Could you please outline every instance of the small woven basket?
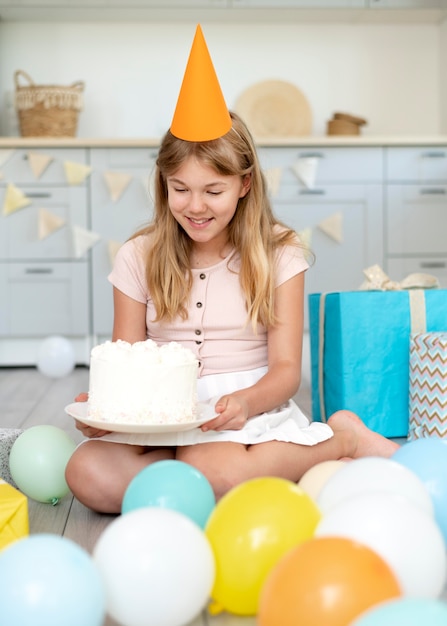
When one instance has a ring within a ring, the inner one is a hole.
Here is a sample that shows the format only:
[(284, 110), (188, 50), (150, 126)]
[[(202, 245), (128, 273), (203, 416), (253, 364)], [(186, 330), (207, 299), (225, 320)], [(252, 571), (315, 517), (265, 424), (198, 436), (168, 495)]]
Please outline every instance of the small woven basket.
[[(69, 86), (35, 85), (31, 78), (23, 70), (17, 70), (14, 75), (15, 87), (15, 105), (18, 116), (21, 135), (25, 137), (39, 136), (56, 137), (72, 137), (76, 135), (79, 112), (83, 109), (83, 98), (84, 82), (76, 82)], [(19, 84), (20, 78), (25, 79), (28, 84), (24, 85)]]

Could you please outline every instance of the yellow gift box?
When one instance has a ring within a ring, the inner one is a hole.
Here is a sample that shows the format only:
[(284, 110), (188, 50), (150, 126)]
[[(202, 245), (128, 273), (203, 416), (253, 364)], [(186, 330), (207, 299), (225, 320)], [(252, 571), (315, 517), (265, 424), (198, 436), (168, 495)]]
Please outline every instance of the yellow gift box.
[(14, 541), (28, 535), (29, 531), (28, 501), (26, 496), (4, 481), (0, 479), (0, 550), (4, 548)]

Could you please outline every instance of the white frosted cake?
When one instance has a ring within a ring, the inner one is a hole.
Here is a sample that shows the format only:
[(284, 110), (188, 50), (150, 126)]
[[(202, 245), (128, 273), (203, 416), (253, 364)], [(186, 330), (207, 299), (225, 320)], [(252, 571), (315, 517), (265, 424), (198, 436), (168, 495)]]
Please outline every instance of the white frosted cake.
[(197, 419), (196, 409), (197, 403), (197, 380), (198, 362), (193, 353), (176, 342), (158, 346), (152, 339), (132, 344), (119, 340), (115, 342), (108, 341), (92, 348), (90, 361), (88, 415), (90, 419), (107, 422), (141, 424), (162, 424), (191, 422)]

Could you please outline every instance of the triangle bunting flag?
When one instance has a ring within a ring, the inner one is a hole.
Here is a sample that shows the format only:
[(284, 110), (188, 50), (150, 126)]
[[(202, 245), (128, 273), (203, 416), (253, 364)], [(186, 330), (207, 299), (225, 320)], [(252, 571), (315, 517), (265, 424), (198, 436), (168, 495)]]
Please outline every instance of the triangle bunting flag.
[(132, 179), (132, 175), (117, 172), (107, 171), (103, 173), (103, 175), (109, 191), (112, 201), (116, 202), (122, 195), (130, 183)]
[(20, 209), (30, 205), (32, 201), (18, 188), (12, 184), (8, 184), (5, 194), (3, 206), (3, 214), (7, 215), (11, 214)]
[(40, 177), (51, 162), (53, 158), (46, 155), (32, 152), (28, 152), (27, 156), (30, 167), (36, 179), (39, 179)]
[(64, 161), (64, 168), (67, 182), (71, 185), (78, 185), (83, 183), (86, 178), (91, 174), (92, 168), (84, 164), (68, 161)]
[(73, 253), (75, 258), (81, 258), (96, 242), (100, 240), (100, 235), (91, 231), (85, 229), (74, 225), (72, 228), (72, 235)]
[(47, 209), (43, 208), (39, 209), (38, 222), (38, 239), (42, 240), (51, 234), (65, 225), (66, 221), (62, 218), (47, 210)]
[(343, 239), (343, 216), (342, 212), (338, 212), (322, 221), (318, 224), (318, 228), (323, 232), (329, 237), (338, 243), (342, 243)]

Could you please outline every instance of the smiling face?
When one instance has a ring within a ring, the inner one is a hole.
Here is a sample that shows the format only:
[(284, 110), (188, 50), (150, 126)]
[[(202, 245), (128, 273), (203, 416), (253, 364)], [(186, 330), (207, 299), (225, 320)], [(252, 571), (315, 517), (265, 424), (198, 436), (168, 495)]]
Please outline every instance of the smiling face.
[(236, 175), (225, 176), (218, 173), (211, 167), (202, 163), (195, 156), (190, 156), (175, 173), (167, 177), (168, 205), (173, 216), (192, 240), (196, 246), (209, 248), (222, 249), (228, 238), (228, 226), (236, 211), (239, 199), (246, 195), (250, 187), (250, 176), (241, 177)]

